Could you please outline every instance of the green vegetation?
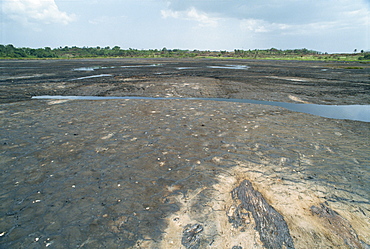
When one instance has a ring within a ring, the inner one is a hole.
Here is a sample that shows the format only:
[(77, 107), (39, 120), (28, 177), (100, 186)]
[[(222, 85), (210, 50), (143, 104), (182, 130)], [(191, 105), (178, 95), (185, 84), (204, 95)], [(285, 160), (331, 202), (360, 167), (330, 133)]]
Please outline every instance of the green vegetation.
[(12, 45), (0, 45), (0, 58), (29, 58), (33, 59), (38, 58), (42, 59), (45, 58), (94, 58), (117, 57), (188, 57), (193, 57), (203, 55), (203, 52), (198, 51), (178, 50), (180, 49), (168, 50), (165, 47), (161, 50), (153, 49), (155, 50), (139, 50), (130, 48), (126, 50), (119, 48), (121, 47), (116, 46), (112, 48), (108, 47), (100, 48), (102, 47), (86, 47), (80, 48), (75, 46), (71, 47), (66, 46), (53, 49), (49, 47), (35, 49), (29, 48), (17, 48)]
[(370, 53), (364, 53), (365, 54), (357, 59), (361, 60), (370, 60)]
[(343, 69), (365, 69), (362, 67), (346, 67)]
[(185, 58), (183, 57), (220, 58), (232, 58), (255, 59), (312, 60), (370, 60), (370, 53), (364, 53), (362, 50), (361, 53), (345, 54), (335, 54), (321, 53), (316, 51), (305, 49), (280, 50), (275, 48), (260, 50), (244, 50), (236, 49), (232, 52), (226, 51), (208, 51), (172, 49), (164, 48), (160, 50), (156, 49), (142, 50), (128, 48), (130, 49), (121, 49), (118, 45), (112, 48), (108, 47), (84, 47), (80, 48), (75, 46), (71, 47), (66, 46), (53, 49), (49, 47), (33, 49), (34, 48), (17, 48), (10, 44), (8, 45), (0, 45), (0, 58), (17, 59), (30, 59), (71, 58), (101, 58), (114, 57), (118, 58), (137, 57), (151, 58), (168, 57)]

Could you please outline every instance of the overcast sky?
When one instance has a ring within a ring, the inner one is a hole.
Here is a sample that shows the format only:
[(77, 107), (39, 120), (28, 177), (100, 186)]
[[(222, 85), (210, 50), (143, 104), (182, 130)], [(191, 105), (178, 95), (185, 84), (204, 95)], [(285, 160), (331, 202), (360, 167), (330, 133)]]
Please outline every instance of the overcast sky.
[(0, 0), (1, 6), (0, 14), (1, 30), (0, 44), (12, 44), (17, 47), (32, 47), (87, 46), (92, 47), (119, 46), (123, 48), (150, 49), (173, 48), (207, 50), (261, 49), (274, 47), (279, 49), (306, 48), (324, 52), (351, 52), (355, 50), (370, 50), (370, 0), (99, 0)]

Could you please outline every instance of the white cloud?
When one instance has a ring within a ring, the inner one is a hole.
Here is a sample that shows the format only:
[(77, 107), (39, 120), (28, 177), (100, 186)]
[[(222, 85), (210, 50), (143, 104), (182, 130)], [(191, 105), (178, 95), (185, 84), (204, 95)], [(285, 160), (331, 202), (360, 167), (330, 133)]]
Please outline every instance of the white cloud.
[(183, 11), (174, 11), (169, 9), (167, 10), (162, 10), (161, 13), (163, 18), (171, 18), (187, 20), (194, 21), (198, 22), (200, 26), (205, 26), (216, 27), (218, 24), (218, 18), (212, 17), (204, 12), (199, 11), (195, 8), (193, 7)]
[(252, 32), (259, 33), (274, 33), (278, 32), (282, 35), (286, 35), (291, 34), (289, 35), (308, 34), (318, 34), (327, 30), (334, 29), (338, 29), (338, 23), (334, 22), (316, 22), (304, 24), (294, 24), (276, 23), (272, 23), (264, 20), (256, 19), (245, 19), (240, 21), (240, 27), (242, 31)]
[(54, 0), (9, 0), (3, 2), (2, 12), (7, 16), (12, 19), (25, 25), (36, 23), (46, 23), (44, 24), (56, 23), (67, 24), (75, 20), (75, 16), (72, 14), (68, 14), (65, 12), (60, 11)]
[(244, 31), (250, 31), (258, 33), (270, 32), (271, 31), (279, 28), (278, 25), (262, 20), (258, 19), (245, 19), (240, 22), (240, 28)]
[[(353, 48), (369, 49), (370, 8), (361, 0), (352, 1), (346, 0), (329, 0), (325, 3), (313, 2), (309, 8), (297, 8), (287, 5), (287, 9), (293, 14), (285, 19), (280, 12), (271, 12), (271, 16), (266, 14), (270, 11), (266, 9), (266, 13), (260, 12), (255, 16), (251, 14), (249, 18), (233, 18), (238, 21), (240, 30), (243, 35), (245, 43), (250, 47), (257, 47), (261, 48), (276, 47), (283, 49), (305, 47), (319, 51), (338, 52), (344, 52), (353, 51)], [(315, 8), (320, 15), (307, 13), (311, 8)], [(309, 4), (305, 0), (300, 3)], [(303, 18), (296, 15), (298, 12)], [(245, 9), (240, 11), (246, 13)], [(275, 2), (271, 0), (271, 3)]]
[[(182, 12), (191, 9), (195, 9), (199, 12), (209, 16), (216, 16), (220, 18), (229, 18), (241, 20), (247, 20), (251, 21), (250, 26), (265, 26), (261, 21), (278, 24), (291, 24), (300, 25), (312, 23), (327, 22), (335, 21), (342, 24), (361, 20), (363, 24), (363, 19), (369, 16), (369, 0), (331, 0), (323, 1), (301, 0), (267, 0), (251, 1), (229, 0), (219, 0), (215, 1), (205, 0), (167, 0), (169, 9), (176, 12)], [(263, 31), (264, 29), (256, 29)]]
[(97, 25), (111, 25), (117, 23), (121, 23), (127, 19), (127, 17), (123, 15), (121, 16), (100, 16), (92, 19), (88, 21), (90, 24)]

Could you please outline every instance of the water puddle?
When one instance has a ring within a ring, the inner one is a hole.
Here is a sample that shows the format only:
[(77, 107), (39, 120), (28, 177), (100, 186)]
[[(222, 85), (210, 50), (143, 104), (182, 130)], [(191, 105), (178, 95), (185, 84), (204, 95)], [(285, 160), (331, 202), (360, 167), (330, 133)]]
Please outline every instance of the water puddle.
[(139, 65), (125, 66), (120, 66), (120, 68), (131, 68), (146, 67), (154, 67), (161, 66), (164, 64), (153, 64), (149, 65)]
[(194, 98), (154, 97), (113, 97), (91, 96), (46, 96), (33, 96), (32, 99), (38, 99), (79, 100), (108, 100), (123, 99), (130, 100), (128, 99), (151, 100), (194, 100), (217, 101), (230, 102), (245, 103), (266, 105), (282, 107), (292, 111), (310, 114), (319, 116), (327, 118), (338, 119), (343, 119), (367, 122), (370, 122), (370, 105), (330, 105), (308, 104), (302, 104), (281, 102), (267, 101), (254, 100), (246, 99), (234, 99), (212, 98)]
[[(245, 70), (251, 67), (244, 65), (225, 65), (223, 66), (206, 66), (207, 68), (222, 69), (228, 69)], [(175, 69), (179, 70), (196, 69), (201, 67), (178, 67)]]
[(105, 69), (116, 68), (112, 66), (113, 67), (106, 67), (98, 66), (94, 66), (92, 67), (82, 67), (73, 69), (73, 71), (93, 71), (101, 69)]
[(302, 82), (306, 82), (311, 80), (307, 78), (297, 77), (292, 77), (294, 78), (289, 77), (285, 77), (271, 76), (266, 76), (266, 78), (277, 79), (291, 81)]
[[(162, 64), (151, 64), (149, 65), (138, 65), (118, 66), (99, 66), (85, 67), (75, 68), (71, 71), (83, 71), (85, 72), (99, 70), (104, 69), (123, 68), (133, 68), (152, 67), (156, 67), (164, 65)], [(217, 66), (207, 66), (207, 68), (222, 69), (226, 69), (245, 70), (251, 67), (244, 65), (233, 65), (229, 64), (231, 65)], [(180, 70), (195, 69), (198, 67), (178, 67), (175, 69)]]
[(52, 76), (56, 74), (52, 74), (50, 73), (48, 74), (36, 74), (30, 75), (14, 76), (0, 76), (0, 80), (12, 80), (25, 79), (29, 79), (39, 77), (48, 76)]
[(123, 68), (130, 68), (147, 67), (154, 67), (163, 65), (161, 64), (151, 64), (149, 65), (140, 65), (122, 66), (99, 66), (85, 67), (75, 68), (71, 71), (93, 71), (103, 69)]
[(99, 74), (101, 75), (96, 75), (81, 77), (73, 79), (72, 79), (69, 81), (80, 80), (93, 78), (106, 77), (110, 77), (114, 75), (108, 74)]
[(196, 67), (178, 67), (175, 69), (180, 70), (193, 69), (198, 68)]
[(226, 65), (224, 66), (207, 66), (208, 68), (223, 69), (231, 69), (244, 70), (250, 68), (249, 66), (243, 65)]

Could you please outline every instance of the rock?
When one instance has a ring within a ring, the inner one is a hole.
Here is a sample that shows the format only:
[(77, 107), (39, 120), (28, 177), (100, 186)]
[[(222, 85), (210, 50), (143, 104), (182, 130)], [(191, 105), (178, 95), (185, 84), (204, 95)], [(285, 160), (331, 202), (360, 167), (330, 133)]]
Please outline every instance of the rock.
[(339, 215), (336, 211), (329, 208), (326, 203), (322, 203), (318, 206), (312, 206), (311, 209), (312, 214), (320, 217), (322, 224), (330, 230), (334, 234), (343, 239), (346, 244), (351, 248), (363, 248), (365, 249), (370, 248), (364, 241), (360, 241), (356, 233), (348, 221)]
[(233, 196), (239, 198), (241, 202), (240, 206), (248, 211), (250, 211), (255, 221), (256, 227), (255, 229), (259, 232), (261, 240), (266, 248), (294, 248), (294, 244), (292, 239), (290, 235), (289, 229), (282, 215), (281, 215), (269, 204), (267, 202), (261, 194), (253, 188), (252, 184), (249, 180), (244, 180), (238, 187), (233, 190)]
[(199, 224), (195, 224), (193, 225), (190, 224), (186, 225), (183, 232), (182, 243), (187, 249), (196, 249), (200, 247), (200, 240), (201, 234), (203, 230), (203, 226)]

